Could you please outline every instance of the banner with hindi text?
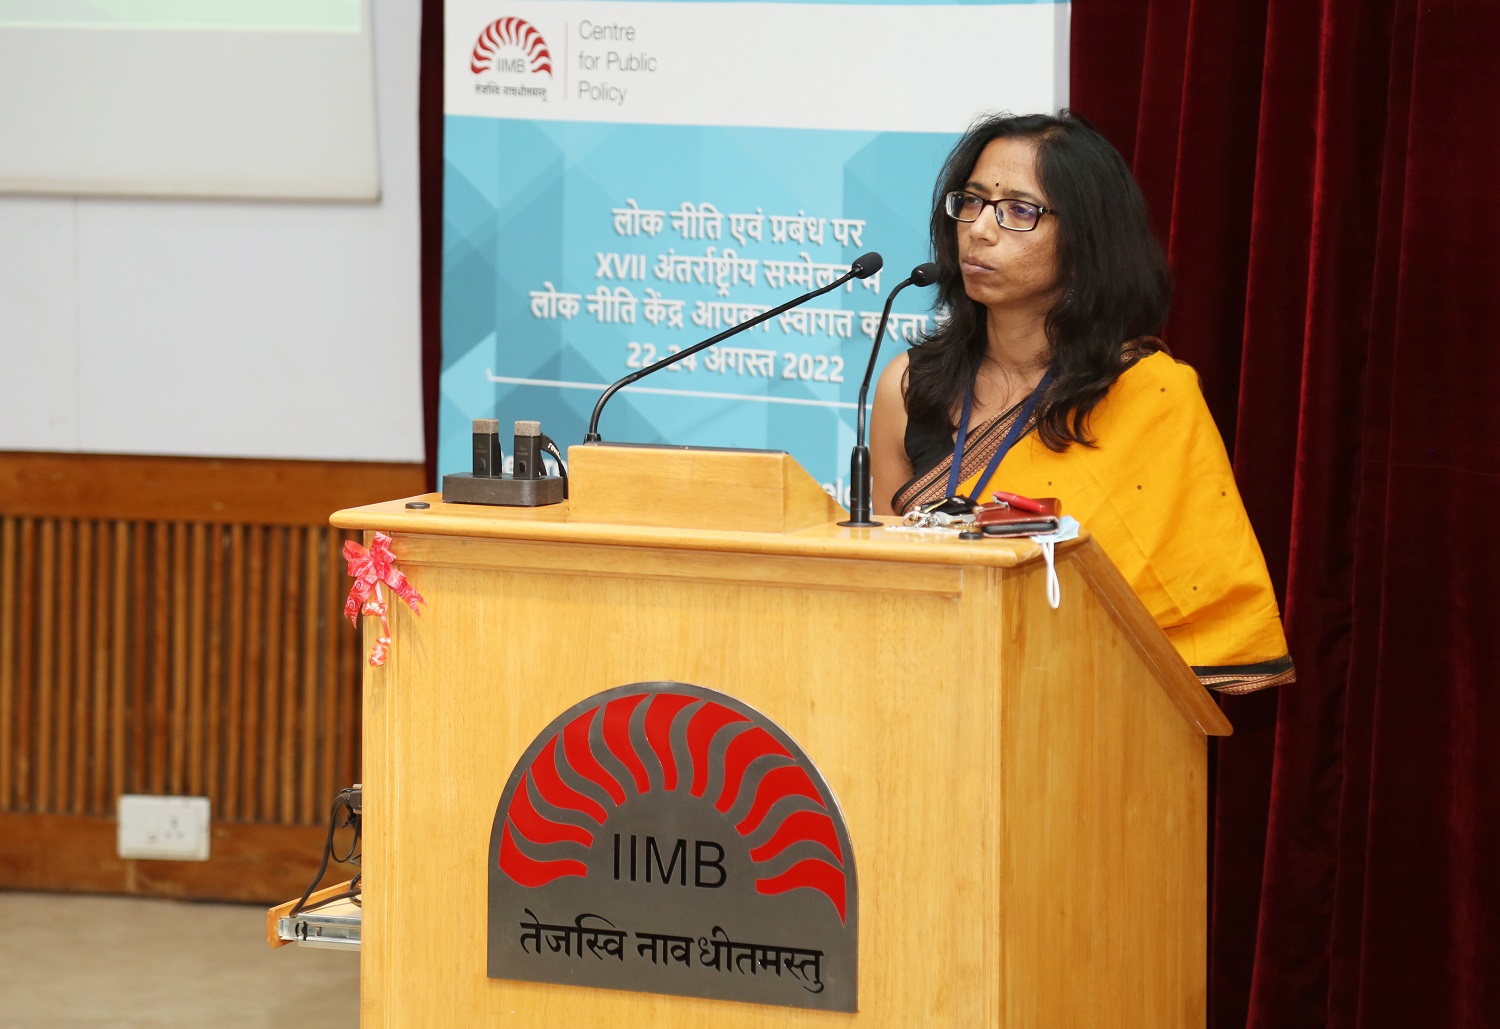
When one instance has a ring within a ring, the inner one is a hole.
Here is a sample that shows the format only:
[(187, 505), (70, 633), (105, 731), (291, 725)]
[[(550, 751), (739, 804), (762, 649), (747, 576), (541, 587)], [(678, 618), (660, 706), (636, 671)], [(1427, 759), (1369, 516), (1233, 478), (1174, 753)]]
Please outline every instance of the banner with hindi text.
[[(928, 222), (935, 176), (954, 139), (980, 113), (1052, 111), (1066, 104), (1068, 4), (1034, 2), (953, 4), (680, 2), (613, 0), (448, 0), (446, 11), (443, 356), (438, 472), (468, 471), (471, 418), (499, 417), (507, 452), (510, 421), (537, 418), (562, 447), (580, 442), (598, 394), (616, 378), (834, 279), (865, 251), (880, 251), (886, 267), (632, 386), (611, 400), (599, 428), (607, 441), (787, 449), (844, 503), (857, 393), (886, 291), (929, 257)], [(933, 323), (932, 292), (911, 287), (897, 301), (881, 364)]]

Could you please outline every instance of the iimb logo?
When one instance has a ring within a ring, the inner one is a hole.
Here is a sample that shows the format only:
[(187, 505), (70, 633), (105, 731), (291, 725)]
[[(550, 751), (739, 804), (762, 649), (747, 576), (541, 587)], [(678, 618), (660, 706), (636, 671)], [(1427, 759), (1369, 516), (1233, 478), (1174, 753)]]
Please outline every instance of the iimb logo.
[(844, 1011), (857, 1011), (857, 887), (851, 842), (836, 800), (817, 768), (789, 736), (758, 711), (722, 693), (683, 683), (655, 682), (618, 687), (593, 696), (556, 718), (532, 742), (508, 778), (495, 814), (489, 847), (488, 972), (495, 978), (614, 988)]
[(544, 75), (550, 80), (553, 74), (551, 53), (543, 35), (524, 18), (504, 17), (493, 22), (480, 32), (471, 55), (470, 70), (480, 78), (475, 84), (476, 92), (484, 93), (546, 97), (546, 85), (535, 85), (536, 77)]

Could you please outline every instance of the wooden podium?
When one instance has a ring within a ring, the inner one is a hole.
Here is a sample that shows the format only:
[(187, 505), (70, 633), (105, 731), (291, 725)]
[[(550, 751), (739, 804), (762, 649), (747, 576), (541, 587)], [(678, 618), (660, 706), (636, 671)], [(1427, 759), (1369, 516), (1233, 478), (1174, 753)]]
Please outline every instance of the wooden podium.
[[(843, 513), (786, 454), (595, 446), (571, 449), (572, 501), (529, 510), (444, 504), (437, 494), (339, 512), (334, 526), (389, 533), (397, 563), (428, 601), (419, 618), (393, 603), (389, 660), (366, 673), (363, 706), (364, 803), (362, 1025), (371, 1026), (677, 1027), (804, 1026), (963, 1027), (1185, 1027), (1205, 1024), (1206, 735), (1229, 733), (1227, 721), (1095, 543), (1085, 538), (1056, 548), (1061, 607), (1048, 607), (1040, 547), (1028, 541), (969, 541), (833, 525)], [(501, 789), (540, 729), (572, 705), (610, 687), (653, 680), (692, 683), (728, 694), (772, 718), (818, 766), (842, 809), (858, 869), (859, 934), (858, 1012), (854, 1015), (676, 996), (491, 979), (486, 975), (486, 851)]]

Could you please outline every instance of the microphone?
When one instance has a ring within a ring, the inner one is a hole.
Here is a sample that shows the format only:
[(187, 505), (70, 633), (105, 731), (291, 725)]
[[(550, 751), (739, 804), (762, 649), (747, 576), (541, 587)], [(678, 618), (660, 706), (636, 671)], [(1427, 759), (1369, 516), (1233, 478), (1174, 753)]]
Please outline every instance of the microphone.
[(909, 277), (893, 288), (884, 305), (866, 371), (862, 381), (857, 403), (857, 435), (851, 458), (849, 520), (837, 523), (846, 527), (874, 527), (880, 525), (872, 517), (872, 487), (869, 450), (866, 444), (866, 400), (892, 305), (897, 294), (908, 285), (928, 286), (937, 280), (938, 270), (936, 263), (928, 262), (914, 268)]
[(602, 438), (597, 430), (600, 417), (605, 404), (619, 390), (650, 374), (697, 353), (726, 339), (839, 287), (854, 278), (864, 279), (878, 272), (883, 264), (883, 258), (877, 252), (869, 252), (856, 259), (847, 272), (834, 281), (773, 309), (766, 311), (719, 334), (632, 372), (609, 386), (603, 393), (595, 405), (584, 441), (585, 444), (601, 442)]

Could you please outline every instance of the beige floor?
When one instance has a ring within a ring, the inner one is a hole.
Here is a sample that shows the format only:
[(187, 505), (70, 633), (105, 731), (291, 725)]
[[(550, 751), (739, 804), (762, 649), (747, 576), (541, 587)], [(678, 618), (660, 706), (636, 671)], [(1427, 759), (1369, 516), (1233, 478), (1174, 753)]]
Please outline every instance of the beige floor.
[(8, 1029), (192, 1027), (307, 1027), (311, 1029), (350, 1029), (358, 1024), (358, 954), (289, 946), (273, 950), (266, 946), (264, 907), (125, 898), (0, 892), (0, 1025)]

